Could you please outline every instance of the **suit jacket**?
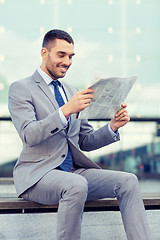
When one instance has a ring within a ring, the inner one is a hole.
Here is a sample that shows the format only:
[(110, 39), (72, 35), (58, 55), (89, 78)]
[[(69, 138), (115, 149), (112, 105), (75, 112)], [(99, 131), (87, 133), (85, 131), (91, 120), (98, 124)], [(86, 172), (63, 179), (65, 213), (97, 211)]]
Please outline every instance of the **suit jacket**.
[[(19, 196), (21, 194), (26, 190), (40, 180), (46, 173), (60, 165), (64, 160), (68, 151), (68, 143), (70, 146), (73, 157), (73, 161), (78, 165), (87, 168), (99, 168), (99, 166), (84, 155), (80, 150), (87, 151), (91, 151), (109, 144), (115, 141), (110, 134), (107, 125), (95, 131), (94, 130), (87, 120), (76, 119), (76, 114), (72, 114), (69, 128), (67, 133), (62, 125), (58, 111), (59, 107), (49, 88), (46, 83), (37, 71), (32, 76), (12, 83), (9, 90), (9, 109), (12, 120), (23, 143), (23, 149), (15, 166), (13, 175), (16, 189)], [(61, 82), (67, 96), (68, 100), (72, 97), (77, 90), (68, 84)]]

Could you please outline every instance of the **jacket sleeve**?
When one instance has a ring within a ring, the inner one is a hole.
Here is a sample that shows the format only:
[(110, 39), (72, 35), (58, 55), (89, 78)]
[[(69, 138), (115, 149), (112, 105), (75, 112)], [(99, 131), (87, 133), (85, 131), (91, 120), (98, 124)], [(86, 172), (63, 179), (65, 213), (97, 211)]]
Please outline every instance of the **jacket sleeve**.
[(119, 133), (116, 139), (114, 139), (109, 131), (107, 124), (106, 124), (102, 127), (96, 130), (94, 130), (92, 126), (89, 124), (87, 120), (82, 120), (79, 137), (79, 145), (81, 150), (86, 151), (90, 151), (95, 150), (110, 144), (120, 140)]

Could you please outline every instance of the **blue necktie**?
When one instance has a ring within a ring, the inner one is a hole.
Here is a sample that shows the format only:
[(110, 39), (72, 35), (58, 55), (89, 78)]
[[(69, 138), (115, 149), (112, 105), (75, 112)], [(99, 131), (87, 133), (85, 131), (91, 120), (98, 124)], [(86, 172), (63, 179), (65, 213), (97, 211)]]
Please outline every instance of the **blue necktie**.
[[(72, 156), (71, 151), (68, 145), (68, 152), (66, 157), (63, 163), (59, 166), (62, 170), (67, 171), (68, 171), (72, 168), (73, 164)], [(60, 107), (64, 105), (65, 103), (59, 90), (59, 86), (58, 88), (59, 82), (57, 81), (52, 81), (52, 83), (54, 86), (54, 91), (56, 100), (59, 106)]]
[(54, 86), (54, 91), (56, 100), (59, 106), (60, 107), (64, 105), (65, 103), (59, 90), (59, 86), (58, 88), (59, 82), (57, 81), (52, 81), (52, 83)]

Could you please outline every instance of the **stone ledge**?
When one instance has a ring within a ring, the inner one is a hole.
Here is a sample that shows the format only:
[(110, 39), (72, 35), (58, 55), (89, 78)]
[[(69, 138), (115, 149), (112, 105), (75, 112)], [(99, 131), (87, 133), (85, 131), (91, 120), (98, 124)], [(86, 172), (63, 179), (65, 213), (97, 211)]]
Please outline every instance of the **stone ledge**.
[[(57, 212), (58, 206), (58, 204), (52, 205), (45, 205), (37, 203), (31, 201), (27, 201), (21, 198), (19, 198), (14, 194), (5, 194), (1, 195), (0, 196), (0, 213), (17, 213), (32, 212), (30, 213), (39, 212)], [(118, 201), (115, 199), (105, 198), (107, 199), (96, 200), (92, 201), (88, 201), (86, 202), (84, 211), (119, 211)], [(160, 209), (160, 193), (154, 193), (151, 195), (143, 194), (143, 199), (144, 205), (146, 209)]]

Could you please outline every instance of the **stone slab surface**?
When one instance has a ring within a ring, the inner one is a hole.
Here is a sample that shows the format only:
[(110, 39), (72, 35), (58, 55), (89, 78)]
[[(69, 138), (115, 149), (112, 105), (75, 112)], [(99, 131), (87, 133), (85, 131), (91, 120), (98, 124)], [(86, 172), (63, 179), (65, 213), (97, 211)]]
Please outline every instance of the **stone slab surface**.
[[(0, 215), (0, 240), (56, 240), (56, 221), (57, 213), (41, 213), (35, 214), (4, 214)], [(117, 212), (88, 212), (84, 213), (82, 228), (82, 240), (126, 240), (124, 229), (121, 218), (120, 212), (116, 211)], [(153, 240), (160, 240), (160, 210), (148, 210), (147, 213), (149, 223), (153, 238)]]

